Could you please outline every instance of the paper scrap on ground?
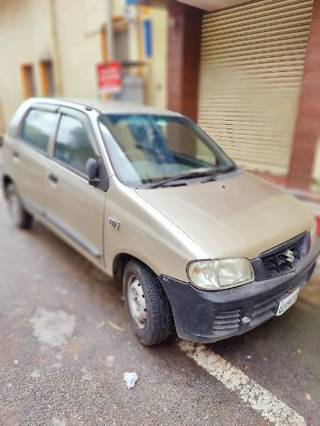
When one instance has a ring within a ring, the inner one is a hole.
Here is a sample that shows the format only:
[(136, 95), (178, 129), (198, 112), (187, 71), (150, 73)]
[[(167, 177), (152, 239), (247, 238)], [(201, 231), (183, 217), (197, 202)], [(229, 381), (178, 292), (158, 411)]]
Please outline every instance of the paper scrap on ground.
[(135, 385), (137, 380), (138, 380), (138, 376), (136, 372), (125, 372), (124, 375), (124, 380), (128, 388), (128, 389), (132, 389)]

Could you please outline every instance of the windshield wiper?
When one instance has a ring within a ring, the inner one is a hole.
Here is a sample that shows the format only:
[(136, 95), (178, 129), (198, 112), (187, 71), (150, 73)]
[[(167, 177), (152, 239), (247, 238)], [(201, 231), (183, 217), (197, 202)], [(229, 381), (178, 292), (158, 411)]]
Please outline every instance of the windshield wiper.
[(213, 175), (209, 175), (206, 179), (202, 180), (201, 183), (206, 183), (212, 181), (216, 181), (219, 175), (224, 174), (226, 174), (234, 171), (238, 169), (237, 168), (235, 165), (231, 165), (229, 166), (224, 168), (216, 169), (214, 174)]
[(215, 179), (216, 169), (210, 168), (204, 168), (206, 169), (201, 168), (203, 169), (198, 169), (190, 171), (184, 172), (175, 176), (169, 177), (167, 178), (154, 183), (148, 186), (150, 188), (155, 188), (160, 187), (172, 182), (184, 179), (185, 179), (208, 176), (212, 176), (212, 179)]
[(221, 174), (219, 173), (223, 174), (231, 172), (237, 170), (237, 169), (236, 165), (230, 165), (230, 166), (223, 168), (219, 170), (217, 170), (218, 173)]

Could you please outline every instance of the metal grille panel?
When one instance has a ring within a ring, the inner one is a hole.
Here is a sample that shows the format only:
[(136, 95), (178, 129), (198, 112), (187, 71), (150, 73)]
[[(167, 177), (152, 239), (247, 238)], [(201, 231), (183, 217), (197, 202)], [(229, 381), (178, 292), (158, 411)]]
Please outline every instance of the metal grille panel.
[(289, 162), (305, 55), (311, 19), (313, 0), (259, 0), (239, 6), (205, 15), (203, 22), (202, 39), (200, 98), (199, 105), (199, 123), (226, 151), (239, 164), (252, 170), (269, 171), (276, 174), (283, 175), (287, 173)]

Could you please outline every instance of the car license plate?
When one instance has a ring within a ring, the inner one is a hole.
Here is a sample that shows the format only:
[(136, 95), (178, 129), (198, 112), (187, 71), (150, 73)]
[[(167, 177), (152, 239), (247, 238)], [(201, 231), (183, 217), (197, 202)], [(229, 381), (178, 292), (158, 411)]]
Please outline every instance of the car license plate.
[(276, 315), (277, 316), (279, 316), (283, 314), (297, 301), (300, 289), (300, 288), (294, 291), (280, 301)]

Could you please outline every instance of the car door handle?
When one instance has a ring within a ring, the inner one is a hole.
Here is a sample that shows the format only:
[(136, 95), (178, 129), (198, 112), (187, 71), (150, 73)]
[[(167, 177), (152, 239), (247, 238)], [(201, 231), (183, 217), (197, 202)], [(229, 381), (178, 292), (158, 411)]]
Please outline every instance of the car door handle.
[(51, 173), (49, 173), (48, 176), (49, 181), (55, 184), (57, 184), (59, 180), (57, 176), (55, 174)]
[(20, 156), (19, 152), (15, 151), (13, 151), (12, 155), (14, 159), (19, 159), (20, 157)]

